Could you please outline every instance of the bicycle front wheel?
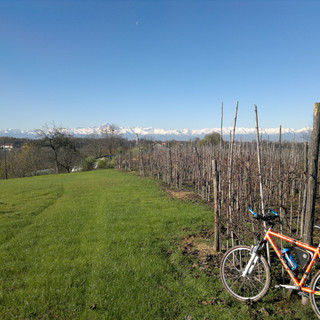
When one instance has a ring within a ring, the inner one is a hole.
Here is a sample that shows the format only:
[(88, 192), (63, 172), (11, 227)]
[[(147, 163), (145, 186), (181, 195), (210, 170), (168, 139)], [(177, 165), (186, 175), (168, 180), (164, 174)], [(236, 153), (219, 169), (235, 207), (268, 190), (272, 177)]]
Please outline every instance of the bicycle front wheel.
[[(318, 295), (313, 294), (309, 294), (309, 299), (312, 307), (315, 313), (320, 320), (320, 296)], [(312, 279), (311, 281), (310, 288), (311, 290), (320, 291), (320, 271), (318, 271)]]
[(247, 246), (236, 246), (226, 252), (221, 261), (220, 274), (222, 282), (226, 290), (234, 297), (241, 301), (251, 300), (252, 301), (259, 301), (267, 292), (270, 285), (270, 271), (267, 263), (264, 257), (260, 256), (252, 272), (245, 277), (241, 276), (251, 256), (250, 251), (252, 250)]

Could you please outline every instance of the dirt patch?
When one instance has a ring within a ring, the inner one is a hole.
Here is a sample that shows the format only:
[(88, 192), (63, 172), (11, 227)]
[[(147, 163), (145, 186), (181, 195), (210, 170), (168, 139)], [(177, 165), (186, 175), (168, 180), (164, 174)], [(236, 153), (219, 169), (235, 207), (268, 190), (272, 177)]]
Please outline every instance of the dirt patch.
[(177, 190), (170, 190), (168, 189), (167, 191), (169, 195), (173, 198), (185, 200), (193, 200), (197, 197), (193, 191)]
[(212, 233), (209, 231), (205, 231), (198, 235), (191, 235), (186, 238), (184, 238), (181, 244), (181, 249), (183, 254), (192, 257), (194, 261), (191, 268), (197, 268), (205, 272), (209, 275), (215, 274), (214, 269), (219, 268), (221, 259), (223, 254), (220, 252), (215, 252), (211, 243)]

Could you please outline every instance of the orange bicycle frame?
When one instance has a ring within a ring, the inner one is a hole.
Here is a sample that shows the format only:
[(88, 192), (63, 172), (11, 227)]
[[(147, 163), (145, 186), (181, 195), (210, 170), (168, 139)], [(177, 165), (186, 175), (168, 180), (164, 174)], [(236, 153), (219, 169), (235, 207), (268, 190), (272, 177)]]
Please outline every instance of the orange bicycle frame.
[[(300, 290), (304, 292), (313, 294), (320, 295), (320, 291), (316, 291), (312, 290), (304, 285), (309, 274), (317, 258), (320, 257), (320, 245), (316, 248), (299, 241), (297, 241), (291, 238), (275, 232), (273, 232), (270, 227), (266, 234), (264, 239), (270, 243), (277, 255), (291, 279), (296, 287), (299, 287)], [(274, 241), (272, 237), (276, 237), (277, 238), (293, 244), (296, 246), (301, 247), (313, 253), (313, 257), (307, 266), (303, 275), (300, 281), (300, 283), (296, 276), (292, 271), (287, 265), (279, 249)]]

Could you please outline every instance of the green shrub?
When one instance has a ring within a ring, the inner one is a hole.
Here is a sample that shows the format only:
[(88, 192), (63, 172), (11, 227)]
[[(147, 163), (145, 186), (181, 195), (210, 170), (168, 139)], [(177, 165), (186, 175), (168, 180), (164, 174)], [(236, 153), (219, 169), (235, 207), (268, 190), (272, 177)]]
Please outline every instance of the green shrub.
[(83, 171), (90, 171), (94, 169), (95, 167), (96, 159), (92, 157), (87, 157), (89, 158), (84, 159), (83, 164)]
[(97, 164), (97, 168), (100, 169), (114, 168), (114, 160), (112, 159), (104, 158), (106, 159), (98, 160)]

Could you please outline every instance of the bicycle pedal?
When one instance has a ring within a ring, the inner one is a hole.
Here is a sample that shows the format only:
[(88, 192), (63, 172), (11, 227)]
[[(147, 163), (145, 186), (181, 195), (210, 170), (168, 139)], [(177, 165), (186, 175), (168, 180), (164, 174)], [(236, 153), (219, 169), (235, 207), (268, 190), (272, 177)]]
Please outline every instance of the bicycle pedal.
[(299, 291), (297, 294), (302, 297), (307, 297), (310, 295), (304, 292), (300, 291)]

